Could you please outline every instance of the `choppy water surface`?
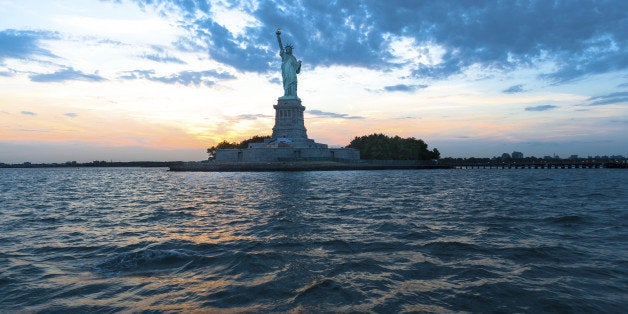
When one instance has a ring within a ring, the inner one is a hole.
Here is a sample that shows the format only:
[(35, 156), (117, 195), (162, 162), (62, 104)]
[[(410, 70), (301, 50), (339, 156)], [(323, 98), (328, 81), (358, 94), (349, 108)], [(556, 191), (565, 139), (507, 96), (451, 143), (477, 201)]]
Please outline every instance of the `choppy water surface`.
[(344, 312), (462, 311), (551, 312), (623, 312), (628, 306), (628, 171), (608, 169), (507, 169), (234, 173), (173, 173), (163, 169), (120, 168), (116, 169), (0, 169), (0, 311), (62, 311), (72, 312), (149, 311)]

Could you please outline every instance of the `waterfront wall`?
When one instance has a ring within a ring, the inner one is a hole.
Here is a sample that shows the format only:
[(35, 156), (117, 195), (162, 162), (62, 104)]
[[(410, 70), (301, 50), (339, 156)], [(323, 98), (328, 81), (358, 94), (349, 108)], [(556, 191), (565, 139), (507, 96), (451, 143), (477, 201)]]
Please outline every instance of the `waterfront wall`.
[(333, 159), (356, 160), (360, 159), (359, 150), (348, 148), (306, 148), (284, 147), (278, 147), (276, 148), (258, 148), (236, 149), (221, 149), (216, 151), (216, 162), (272, 162), (290, 159)]

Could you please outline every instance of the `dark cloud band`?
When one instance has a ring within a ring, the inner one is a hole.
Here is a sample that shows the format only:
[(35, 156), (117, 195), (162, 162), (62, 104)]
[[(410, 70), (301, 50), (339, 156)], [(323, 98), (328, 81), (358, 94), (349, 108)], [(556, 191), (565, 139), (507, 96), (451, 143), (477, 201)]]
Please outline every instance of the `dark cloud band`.
[(387, 40), (390, 34), (412, 38), (416, 43), (435, 44), (445, 49), (441, 62), (429, 65), (421, 64), (414, 69), (413, 76), (441, 79), (461, 72), (471, 66), (508, 70), (528, 66), (537, 62), (553, 62), (556, 68), (542, 77), (557, 84), (592, 74), (628, 69), (628, 40), (627, 23), (628, 1), (503, 1), (405, 1), (401, 0), (379, 1), (341, 1), (331, 2), (309, 1), (300, 2), (264, 1), (255, 6), (248, 5), (248, 1), (235, 1), (230, 4), (255, 18), (262, 25), (246, 28), (242, 34), (236, 35), (201, 12), (208, 13), (210, 8), (206, 1), (138, 0), (141, 6), (152, 5), (181, 10), (185, 19), (180, 23), (196, 38), (207, 44), (194, 47), (205, 51), (214, 59), (244, 71), (267, 72), (277, 65), (268, 62), (275, 54), (273, 33), (276, 27), (281, 25), (286, 36), (295, 46), (295, 53), (311, 66), (336, 65), (358, 66), (376, 69), (399, 67), (399, 63), (393, 63)]

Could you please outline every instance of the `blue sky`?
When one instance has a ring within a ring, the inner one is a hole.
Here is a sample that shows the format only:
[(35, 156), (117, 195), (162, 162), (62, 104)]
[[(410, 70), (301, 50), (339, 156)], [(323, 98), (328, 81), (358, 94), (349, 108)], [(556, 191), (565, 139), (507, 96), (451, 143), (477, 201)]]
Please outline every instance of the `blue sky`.
[(628, 1), (297, 1), (225, 1), (161, 0), (71, 1), (0, 1), (0, 162), (49, 162), (105, 160), (199, 160), (205, 158), (205, 148), (225, 139), (235, 141), (259, 134), (269, 134), (273, 125), (273, 105), (282, 92), (275, 29), (281, 26), (283, 43), (293, 43), (295, 56), (303, 62), (298, 93), (306, 108), (306, 125), (309, 137), (332, 146), (345, 146), (353, 137), (374, 133), (420, 138), (449, 157), (489, 157), (516, 150), (528, 155), (628, 155)]

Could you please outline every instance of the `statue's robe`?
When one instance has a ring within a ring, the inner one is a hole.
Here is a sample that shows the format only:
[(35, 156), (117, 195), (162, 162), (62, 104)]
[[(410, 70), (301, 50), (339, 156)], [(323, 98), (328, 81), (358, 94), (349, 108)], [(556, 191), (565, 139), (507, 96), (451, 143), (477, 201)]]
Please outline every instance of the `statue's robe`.
[(301, 64), (297, 60), (292, 54), (289, 54), (283, 50), (279, 53), (282, 59), (282, 67), (281, 65), (283, 82), (284, 93), (284, 97), (297, 97), (296, 93), (297, 89), (297, 75), (300, 71)]

